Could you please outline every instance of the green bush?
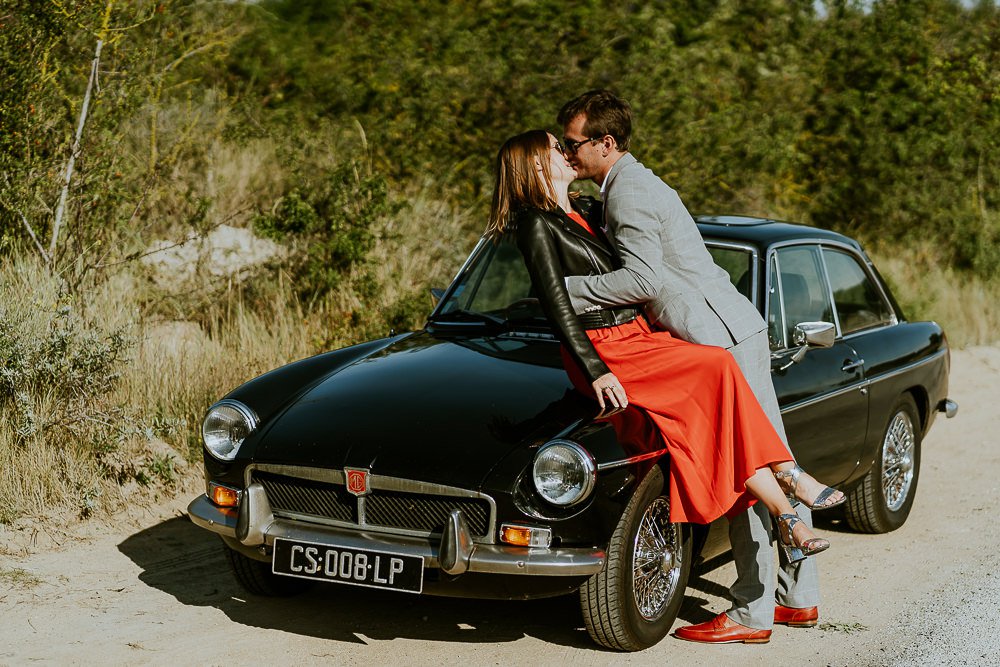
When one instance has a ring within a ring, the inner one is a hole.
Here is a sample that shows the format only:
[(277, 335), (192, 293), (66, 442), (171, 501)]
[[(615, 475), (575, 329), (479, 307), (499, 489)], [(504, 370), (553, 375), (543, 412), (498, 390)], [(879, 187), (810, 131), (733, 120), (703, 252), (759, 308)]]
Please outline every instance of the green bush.
[(101, 424), (114, 408), (102, 402), (115, 388), (134, 342), (127, 327), (107, 329), (98, 322), (86, 318), (67, 304), (60, 304), (54, 310), (36, 313), (34, 317), (13, 314), (0, 307), (0, 408), (13, 423), (13, 432), (22, 443), (53, 429), (61, 429), (72, 433), (82, 431), (93, 432), (93, 424)]
[(390, 200), (387, 179), (379, 174), (364, 173), (356, 162), (348, 162), (338, 166), (306, 188), (295, 188), (277, 200), (270, 211), (256, 217), (254, 227), (261, 235), (281, 242), (288, 249), (282, 266), (291, 276), (296, 291), (301, 297), (311, 300), (339, 288), (351, 269), (364, 263), (375, 242), (381, 222), (402, 210), (404, 204)]

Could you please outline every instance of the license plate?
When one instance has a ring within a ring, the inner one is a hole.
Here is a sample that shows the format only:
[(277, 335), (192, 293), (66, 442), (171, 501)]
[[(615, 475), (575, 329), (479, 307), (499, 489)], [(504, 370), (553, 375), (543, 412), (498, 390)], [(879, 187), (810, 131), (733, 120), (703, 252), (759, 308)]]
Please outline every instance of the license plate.
[(278, 538), (274, 543), (272, 570), (275, 574), (416, 593), (422, 592), (423, 574), (423, 557), (331, 545), (286, 540)]

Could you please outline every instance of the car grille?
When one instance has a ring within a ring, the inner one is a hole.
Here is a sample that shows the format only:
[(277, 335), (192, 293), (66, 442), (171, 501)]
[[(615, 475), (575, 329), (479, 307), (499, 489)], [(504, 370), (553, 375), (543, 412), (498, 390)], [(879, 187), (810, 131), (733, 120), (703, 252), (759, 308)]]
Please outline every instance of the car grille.
[(460, 510), (472, 535), (482, 537), (488, 533), (490, 521), (490, 503), (486, 499), (373, 489), (361, 499), (349, 493), (343, 485), (304, 479), (271, 473), (255, 471), (252, 478), (263, 486), (272, 510), (350, 523), (435, 533), (441, 533), (450, 513), (454, 509)]
[(345, 486), (266, 473), (254, 473), (253, 478), (262, 484), (272, 509), (322, 517), (342, 521), (358, 523), (357, 498), (346, 491)]

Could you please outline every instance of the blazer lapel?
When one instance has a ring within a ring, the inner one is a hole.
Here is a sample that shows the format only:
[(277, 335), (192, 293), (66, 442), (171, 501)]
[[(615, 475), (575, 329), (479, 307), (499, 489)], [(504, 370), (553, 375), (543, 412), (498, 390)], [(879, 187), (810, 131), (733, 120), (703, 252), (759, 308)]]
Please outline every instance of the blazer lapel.
[(627, 153), (617, 160), (610, 170), (603, 185), (602, 190), (604, 205), (602, 206), (603, 226), (601, 230), (604, 235), (609, 247), (615, 248), (617, 242), (615, 236), (615, 230), (613, 225), (609, 223), (607, 202), (613, 182), (620, 171), (626, 166), (637, 161), (631, 153)]
[(607, 212), (608, 208), (606, 205), (613, 182), (619, 173), (624, 167), (636, 162), (636, 158), (631, 153), (627, 153), (617, 160), (610, 170), (602, 187), (603, 199), (605, 203), (602, 210), (604, 223), (604, 231), (612, 242), (614, 241), (614, 230), (609, 223)]
[(612, 231), (608, 228), (606, 220), (606, 213), (601, 212), (604, 217), (604, 226), (598, 227), (595, 231), (597, 235), (601, 238), (605, 246), (610, 249), (615, 247), (615, 240)]

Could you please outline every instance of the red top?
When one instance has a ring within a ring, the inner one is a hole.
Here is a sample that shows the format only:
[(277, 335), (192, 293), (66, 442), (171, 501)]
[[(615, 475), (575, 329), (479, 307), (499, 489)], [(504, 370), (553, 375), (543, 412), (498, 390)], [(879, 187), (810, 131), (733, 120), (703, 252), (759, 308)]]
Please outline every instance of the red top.
[(592, 235), (596, 236), (596, 234), (590, 226), (588, 222), (576, 211), (570, 211), (567, 215), (573, 220), (582, 226), (587, 231)]

